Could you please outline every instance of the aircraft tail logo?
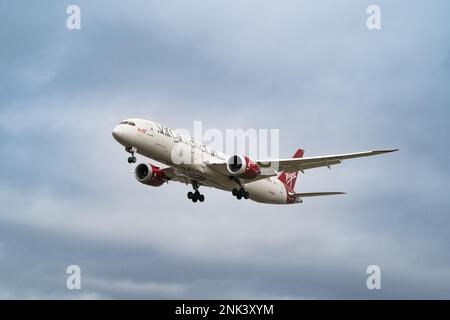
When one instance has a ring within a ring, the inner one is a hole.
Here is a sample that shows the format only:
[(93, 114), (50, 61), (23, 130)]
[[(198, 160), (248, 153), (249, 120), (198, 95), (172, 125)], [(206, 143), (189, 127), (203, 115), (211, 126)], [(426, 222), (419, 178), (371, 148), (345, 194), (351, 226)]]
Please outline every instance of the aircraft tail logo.
[[(282, 171), (278, 178), (278, 179), (287, 185), (290, 189), (294, 189), (298, 174), (298, 171), (288, 172)], [(302, 149), (298, 149), (295, 153), (292, 158), (302, 158), (304, 154), (304, 150)]]

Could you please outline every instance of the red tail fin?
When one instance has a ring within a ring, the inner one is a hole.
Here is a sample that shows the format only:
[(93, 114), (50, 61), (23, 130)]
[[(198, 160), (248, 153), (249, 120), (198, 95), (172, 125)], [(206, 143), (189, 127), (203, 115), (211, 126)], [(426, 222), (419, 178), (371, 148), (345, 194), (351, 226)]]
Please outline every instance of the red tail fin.
[[(288, 172), (282, 171), (278, 178), (278, 179), (284, 183), (288, 186), (293, 190), (297, 179), (298, 171), (292, 172)], [(304, 154), (304, 150), (302, 149), (298, 149), (295, 153), (292, 158), (302, 158)]]

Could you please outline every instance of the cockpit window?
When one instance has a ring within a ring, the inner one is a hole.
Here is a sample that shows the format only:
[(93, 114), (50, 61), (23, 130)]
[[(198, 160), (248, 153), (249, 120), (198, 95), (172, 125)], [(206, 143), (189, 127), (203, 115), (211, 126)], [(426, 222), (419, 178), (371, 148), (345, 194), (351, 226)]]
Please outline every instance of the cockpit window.
[(119, 123), (122, 124), (126, 124), (131, 126), (135, 126), (135, 123), (130, 121), (123, 121)]

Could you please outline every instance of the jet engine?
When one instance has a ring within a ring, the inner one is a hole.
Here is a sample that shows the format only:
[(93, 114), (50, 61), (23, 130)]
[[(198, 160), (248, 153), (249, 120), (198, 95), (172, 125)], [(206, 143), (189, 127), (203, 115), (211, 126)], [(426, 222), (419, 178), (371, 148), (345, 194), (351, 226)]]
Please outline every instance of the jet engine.
[(260, 170), (259, 166), (247, 157), (239, 155), (232, 155), (227, 161), (227, 169), (229, 173), (233, 176), (240, 177), (246, 179), (252, 179), (256, 177), (260, 174)]
[(137, 165), (135, 169), (135, 178), (140, 182), (144, 184), (156, 187), (160, 186), (167, 181), (163, 172), (160, 168), (154, 165), (150, 164), (140, 163), (142, 164)]

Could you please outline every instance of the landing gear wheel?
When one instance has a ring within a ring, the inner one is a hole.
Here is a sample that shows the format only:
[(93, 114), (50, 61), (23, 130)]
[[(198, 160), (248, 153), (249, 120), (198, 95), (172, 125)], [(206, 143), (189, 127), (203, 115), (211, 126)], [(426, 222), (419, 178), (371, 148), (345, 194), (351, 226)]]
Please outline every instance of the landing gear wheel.
[(198, 191), (199, 186), (198, 182), (194, 181), (192, 181), (192, 185), (194, 189), (194, 192), (188, 192), (187, 197), (193, 201), (194, 203), (198, 201), (203, 202), (204, 202), (205, 198), (205, 196)]
[(233, 180), (238, 184), (240, 188), (239, 189), (235, 188), (232, 189), (232, 195), (236, 197), (239, 200), (243, 199), (241, 198), (248, 199), (249, 199), (250, 196), (248, 192), (246, 191), (245, 190), (243, 185), (239, 178), (234, 176), (229, 176), (229, 178)]
[(137, 160), (136, 157), (132, 156), (134, 157), (128, 157), (128, 163), (136, 163)]
[(248, 199), (249, 199), (250, 195), (242, 186), (240, 189), (235, 189), (237, 188), (232, 189), (232, 194), (239, 200), (243, 199), (241, 198)]
[(199, 193), (197, 189), (193, 194), (191, 191), (192, 195), (192, 201), (195, 202), (199, 201), (199, 199), (201, 203), (202, 201), (202, 196), (203, 198), (203, 202), (204, 200), (204, 196)]

